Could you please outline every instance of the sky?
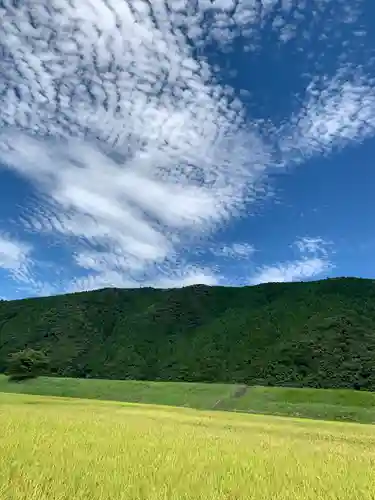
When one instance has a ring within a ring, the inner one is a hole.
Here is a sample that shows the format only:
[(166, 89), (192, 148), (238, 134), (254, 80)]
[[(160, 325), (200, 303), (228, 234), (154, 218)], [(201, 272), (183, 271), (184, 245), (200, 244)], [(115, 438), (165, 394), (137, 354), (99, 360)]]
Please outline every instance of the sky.
[(309, 280), (341, 276), (375, 277), (375, 168), (375, 4), (373, 0), (0, 0), (0, 298), (10, 299), (112, 287), (180, 287), (199, 283), (230, 286)]

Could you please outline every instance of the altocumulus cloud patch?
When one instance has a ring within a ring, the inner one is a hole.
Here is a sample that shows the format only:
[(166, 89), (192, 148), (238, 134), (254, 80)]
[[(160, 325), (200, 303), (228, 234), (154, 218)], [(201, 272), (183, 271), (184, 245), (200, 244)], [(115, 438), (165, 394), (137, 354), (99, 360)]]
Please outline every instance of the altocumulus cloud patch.
[[(106, 286), (135, 286), (140, 285), (173, 286), (201, 282), (210, 284), (231, 282), (219, 262), (194, 258), (203, 253), (235, 259), (254, 258), (250, 234), (243, 241), (219, 242), (212, 238), (216, 231), (240, 216), (267, 193), (267, 175), (275, 169), (301, 164), (309, 157), (321, 155), (374, 134), (374, 106), (373, 53), (368, 49), (361, 65), (354, 57), (366, 40), (366, 2), (330, 0), (216, 0), (180, 1), (72, 0), (0, 1), (1, 34), (0, 121), (0, 159), (3, 167), (30, 181), (34, 187), (33, 201), (14, 222), (2, 244), (19, 246), (23, 269), (21, 278), (5, 257), (3, 269), (10, 270), (15, 281), (37, 292), (85, 289)], [(293, 51), (303, 46), (311, 59), (311, 72), (304, 76), (309, 82), (296, 97), (291, 114), (279, 120), (253, 118), (248, 105), (251, 93), (243, 100), (243, 90), (225, 81), (225, 61), (239, 49), (244, 53), (257, 53), (269, 37), (277, 50), (284, 46)], [(43, 238), (52, 238), (67, 251), (63, 268), (54, 270), (59, 276), (58, 287), (50, 280), (43, 285)], [(327, 255), (316, 255), (287, 275), (287, 279), (309, 277), (329, 267)], [(319, 65), (319, 55), (310, 50), (310, 42), (318, 37), (327, 47), (339, 48), (339, 54), (329, 72)], [(351, 34), (345, 44), (336, 31), (341, 24)], [(263, 267), (248, 282), (258, 282), (268, 277)], [(277, 264), (277, 279), (285, 266)], [(215, 50), (216, 63), (208, 55)], [(38, 235), (31, 246), (29, 237)]]

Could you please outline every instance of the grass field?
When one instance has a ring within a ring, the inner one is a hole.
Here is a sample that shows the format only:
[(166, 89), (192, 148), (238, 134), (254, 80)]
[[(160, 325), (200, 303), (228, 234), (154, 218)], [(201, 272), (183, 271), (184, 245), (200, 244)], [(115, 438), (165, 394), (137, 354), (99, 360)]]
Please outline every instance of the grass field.
[(75, 397), (89, 399), (169, 405), (176, 406), (186, 406), (199, 409), (211, 409), (219, 401), (230, 397), (238, 386), (226, 384), (207, 384), (175, 382), (151, 382), (120, 380), (106, 380), (42, 377), (17, 383), (9, 383), (7, 377), (0, 375), (0, 392), (14, 392), (26, 394), (67, 397)]
[(375, 484), (375, 426), (222, 412), (209, 412), (180, 408), (12, 394), (0, 394), (0, 500), (247, 500), (374, 500)]
[(375, 423), (375, 393), (350, 390), (336, 390), (251, 387), (227, 384), (207, 384), (172, 382), (156, 382), (76, 379), (44, 377), (18, 383), (9, 383), (5, 376), (0, 375), (0, 392), (29, 394), (93, 399), (191, 407), (206, 410), (223, 410), (286, 416), (292, 416), (331, 420), (337, 420), (368, 423)]

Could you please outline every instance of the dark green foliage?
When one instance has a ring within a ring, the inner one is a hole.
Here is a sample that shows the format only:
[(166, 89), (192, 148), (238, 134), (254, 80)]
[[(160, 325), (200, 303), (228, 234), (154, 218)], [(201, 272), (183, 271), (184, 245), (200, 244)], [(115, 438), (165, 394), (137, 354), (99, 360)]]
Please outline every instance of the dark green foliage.
[(313, 282), (281, 284), (271, 284), (239, 288), (196, 286), (170, 290), (158, 290), (149, 288), (130, 290), (111, 289), (53, 297), (4, 302), (0, 302), (0, 371), (4, 371), (8, 354), (29, 347), (46, 352), (50, 360), (48, 374), (67, 377), (237, 383), (255, 385), (336, 388), (353, 388), (361, 390), (375, 390), (375, 284), (373, 280), (342, 278)]
[(19, 381), (38, 377), (47, 371), (48, 365), (48, 359), (44, 353), (44, 352), (28, 348), (24, 349), (25, 350), (10, 354), (6, 373), (9, 377), (9, 381)]

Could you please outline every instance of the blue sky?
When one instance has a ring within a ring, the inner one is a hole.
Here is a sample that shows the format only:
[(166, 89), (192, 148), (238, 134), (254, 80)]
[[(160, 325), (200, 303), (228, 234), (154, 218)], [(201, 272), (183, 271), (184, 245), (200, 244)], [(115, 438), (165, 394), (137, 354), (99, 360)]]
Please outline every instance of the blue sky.
[(177, 287), (196, 283), (236, 285), (305, 280), (334, 276), (374, 277), (375, 233), (374, 225), (375, 89), (375, 4), (370, 0), (139, 0), (48, 0), (0, 1), (0, 296), (7, 299), (108, 287)]

